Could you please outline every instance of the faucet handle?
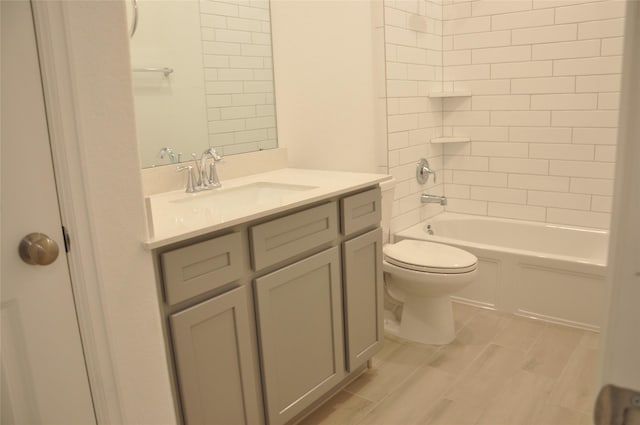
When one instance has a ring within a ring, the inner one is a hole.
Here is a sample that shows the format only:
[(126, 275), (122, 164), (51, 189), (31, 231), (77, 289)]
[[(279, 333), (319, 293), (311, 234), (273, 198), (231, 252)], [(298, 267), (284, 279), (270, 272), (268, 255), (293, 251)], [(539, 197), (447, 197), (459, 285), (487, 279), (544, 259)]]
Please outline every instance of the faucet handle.
[(428, 161), (422, 157), (418, 163), (416, 169), (416, 178), (419, 184), (425, 184), (428, 180), (429, 175), (432, 174), (434, 177), (434, 184), (437, 180), (436, 172), (430, 168)]
[(187, 177), (188, 175), (187, 181), (186, 192), (188, 193), (192, 193), (196, 192), (196, 186), (195, 181), (196, 179), (194, 173), (193, 166), (189, 165), (185, 166), (178, 166), (176, 169), (177, 172), (179, 172), (187, 170)]

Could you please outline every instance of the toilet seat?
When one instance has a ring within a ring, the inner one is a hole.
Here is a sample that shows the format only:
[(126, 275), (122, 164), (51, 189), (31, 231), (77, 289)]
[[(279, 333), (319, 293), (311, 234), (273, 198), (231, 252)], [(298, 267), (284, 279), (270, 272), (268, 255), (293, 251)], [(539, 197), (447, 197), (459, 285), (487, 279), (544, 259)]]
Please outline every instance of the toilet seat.
[(414, 271), (431, 273), (448, 274), (459, 274), (473, 272), (477, 267), (477, 257), (470, 253), (461, 249), (447, 245), (424, 241), (406, 239), (397, 243), (385, 245), (383, 249), (384, 257), (385, 261), (398, 267)]

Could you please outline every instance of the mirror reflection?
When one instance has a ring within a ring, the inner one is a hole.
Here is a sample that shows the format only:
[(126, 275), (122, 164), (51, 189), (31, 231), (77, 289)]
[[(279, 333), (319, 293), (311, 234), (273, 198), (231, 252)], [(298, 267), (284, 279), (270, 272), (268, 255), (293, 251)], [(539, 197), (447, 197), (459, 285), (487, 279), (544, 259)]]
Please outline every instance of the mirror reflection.
[(277, 147), (269, 5), (268, 0), (129, 0), (127, 6), (131, 25), (138, 19), (130, 43), (137, 126), (142, 168), (191, 160), (193, 152), (199, 158), (203, 151), (212, 147), (222, 156)]

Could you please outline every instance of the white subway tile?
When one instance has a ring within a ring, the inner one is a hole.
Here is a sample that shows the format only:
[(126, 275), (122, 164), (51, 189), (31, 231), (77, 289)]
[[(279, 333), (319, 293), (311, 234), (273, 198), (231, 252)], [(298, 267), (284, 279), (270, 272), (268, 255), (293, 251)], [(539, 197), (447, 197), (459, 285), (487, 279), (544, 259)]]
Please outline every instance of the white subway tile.
[(261, 57), (255, 57), (233, 56), (229, 56), (229, 66), (233, 68), (251, 68), (253, 69), (258, 68), (263, 68), (265, 65), (265, 60)]
[(427, 64), (427, 57), (425, 49), (403, 46), (396, 46), (395, 55), (396, 61), (399, 62), (418, 64)]
[(515, 94), (540, 93), (572, 93), (575, 89), (575, 77), (551, 77), (547, 78), (537, 78), (515, 79), (511, 80), (511, 93)]
[(435, 67), (429, 65), (407, 64), (407, 78), (410, 80), (424, 80), (435, 81)]
[(471, 110), (471, 103), (472, 105), (471, 97), (461, 97), (459, 98), (446, 98), (442, 100), (443, 111), (447, 112), (456, 111), (462, 111)]
[(404, 63), (390, 62), (386, 62), (386, 78), (389, 80), (406, 80), (408, 75), (407, 67), (408, 65)]
[(452, 136), (459, 137), (467, 137), (474, 141), (487, 141), (492, 142), (509, 141), (509, 127), (477, 127), (457, 126), (453, 128)]
[(511, 31), (496, 31), (492, 32), (485, 32), (470, 34), (457, 35), (453, 36), (453, 45), (454, 49), (472, 49), (490, 47), (507, 46), (511, 44)]
[(602, 40), (601, 56), (609, 56), (622, 55), (623, 53), (624, 41), (624, 37), (616, 37), (603, 39)]
[(549, 161), (545, 160), (535, 159), (505, 158), (494, 158), (490, 158), (489, 166), (489, 170), (493, 172), (518, 173), (519, 174), (528, 174), (547, 175), (549, 170)]
[(490, 202), (488, 206), (488, 215), (492, 217), (498, 217), (522, 220), (541, 221), (545, 221), (546, 215), (546, 209), (542, 207), (524, 205), (510, 204), (506, 204)]
[(624, 17), (625, 12), (626, 2), (617, 0), (611, 1), (588, 3), (571, 6), (561, 7), (556, 9), (555, 20), (556, 24), (576, 22), (580, 22)]
[(251, 7), (247, 7), (239, 6), (239, 16), (244, 18), (260, 20), (261, 21), (270, 21), (270, 14), (268, 9), (259, 8)]
[(494, 30), (513, 29), (517, 29), (529, 27), (545, 26), (554, 24), (554, 9), (547, 9), (545, 10), (539, 10), (495, 15), (491, 17), (491, 28)]
[(271, 45), (271, 34), (267, 33), (262, 33), (252, 32), (252, 43), (256, 44), (267, 45)]
[(604, 145), (596, 145), (595, 148), (595, 160), (605, 162), (616, 162), (616, 146)]
[(228, 42), (237, 42), (246, 43), (251, 42), (251, 32), (246, 31), (242, 31), (221, 29), (216, 29), (215, 34), (217, 41)]
[(507, 173), (484, 172), (468, 171), (454, 170), (452, 181), (454, 184), (477, 185), (499, 187), (507, 187)]
[(536, 143), (534, 142), (549, 143), (571, 143), (572, 139), (572, 129), (570, 128), (533, 127), (512, 127), (510, 130), (510, 140), (516, 142), (529, 142)]
[(205, 68), (224, 68), (230, 66), (230, 56), (212, 55), (205, 54), (203, 57), (203, 63)]
[(247, 129), (259, 129), (272, 128), (276, 125), (275, 121), (275, 117), (271, 116), (272, 117), (264, 117), (250, 118), (245, 121)]
[(271, 57), (272, 53), (270, 45), (242, 44), (242, 55), (247, 56), (258, 56)]
[(557, 127), (618, 127), (618, 111), (552, 111), (552, 126)]
[(469, 65), (447, 66), (444, 70), (444, 80), (447, 81), (474, 80), (479, 79), (490, 79), (490, 64), (481, 64), (479, 65)]
[(598, 1), (602, 0), (533, 0), (533, 5), (534, 9), (545, 8), (553, 8), (585, 3), (589, 2)]
[(455, 90), (468, 91), (473, 95), (485, 95), (510, 94), (510, 80), (507, 79), (499, 80), (492, 79), (494, 80), (473, 80), (457, 82), (454, 83)]
[(226, 20), (228, 29), (241, 30), (245, 31), (260, 32), (261, 30), (261, 22), (255, 20), (240, 18), (236, 18), (228, 17)]
[[(432, 138), (436, 137), (436, 128), (420, 128), (409, 131), (409, 145), (416, 145), (420, 144), (423, 145), (428, 143)], [(434, 150), (434, 155), (441, 154), (441, 147), (439, 146), (434, 147), (430, 144), (426, 145)]]
[(525, 190), (502, 188), (475, 186), (471, 186), (470, 199), (476, 200), (506, 203), (514, 203), (525, 204), (527, 200), (527, 191)]
[(225, 81), (236, 81), (253, 80), (253, 70), (249, 69), (241, 69), (228, 68), (224, 69), (218, 69), (217, 72), (218, 80)]
[(487, 32), (491, 31), (491, 18), (487, 16), (485, 17), (481, 17), (447, 20), (443, 22), (443, 35), (452, 35), (474, 33)]
[(608, 229), (610, 224), (610, 214), (605, 213), (573, 210), (551, 208), (547, 208), (547, 221), (551, 223), (570, 225), (603, 229)]
[(552, 159), (577, 160), (584, 160), (586, 161), (594, 159), (594, 145), (555, 144), (535, 143), (530, 145), (529, 155), (531, 158)]
[(434, 33), (433, 20), (429, 19), (425, 16), (409, 14), (406, 18), (406, 24), (400, 25), (401, 27), (405, 27), (411, 30), (423, 33), (428, 33), (426, 32)]
[(614, 110), (618, 110), (620, 105), (620, 93), (614, 93), (600, 93), (598, 96), (598, 109)]
[[(450, 143), (448, 144), (441, 144), (443, 148), (443, 152), (445, 157), (450, 156), (471, 156), (471, 148), (470, 143)], [(438, 145), (437, 143), (432, 145)]]
[(210, 41), (203, 41), (202, 45), (204, 54), (213, 55), (241, 55), (241, 45), (236, 43), (230, 43)]
[(457, 51), (446, 51), (442, 52), (443, 58), (443, 65), (447, 66), (454, 65), (466, 65), (471, 64), (471, 50), (461, 50)]
[(273, 82), (273, 71), (270, 69), (254, 69), (252, 71), (254, 75), (254, 80), (259, 81), (269, 81)]
[(532, 9), (532, 0), (480, 0), (472, 2), (472, 16), (481, 16), (501, 14)]
[(582, 177), (601, 178), (613, 178), (614, 174), (614, 164), (610, 163), (590, 161), (573, 161), (551, 160), (550, 163), (549, 174), (557, 176)]
[(573, 131), (573, 143), (584, 144), (611, 145), (615, 145), (617, 141), (617, 127), (615, 128), (575, 128)]
[(406, 115), (396, 115), (388, 117), (388, 131), (393, 132), (404, 131), (418, 128), (418, 114), (408, 114)]
[(429, 111), (428, 99), (421, 97), (408, 97), (404, 98), (387, 98), (388, 112), (389, 115), (407, 114), (425, 112)]
[(385, 41), (388, 43), (406, 46), (410, 46), (414, 47), (417, 45), (416, 32), (402, 28), (395, 27), (391, 26), (385, 26)]
[(450, 199), (445, 209), (450, 212), (467, 214), (480, 215), (487, 215), (487, 201), (479, 201), (464, 199), (458, 199), (454, 198)]
[(442, 36), (434, 34), (416, 32), (416, 42), (417, 42), (416, 46), (419, 48), (427, 49), (440, 52), (442, 49)]
[(578, 58), (600, 56), (600, 40), (585, 40), (581, 41), (563, 42), (543, 44), (538, 44), (533, 46), (532, 57), (534, 60), (557, 59)]
[(471, 144), (472, 154), (474, 155), (496, 157), (519, 157), (524, 158), (528, 157), (528, 144), (524, 143), (479, 142), (473, 141)]
[(473, 96), (472, 100), (473, 110), (506, 110), (510, 111), (517, 110), (528, 110), (530, 105), (530, 95), (495, 95), (491, 96)]
[(516, 29), (512, 30), (512, 44), (517, 45), (526, 44), (545, 43), (576, 40), (577, 38), (577, 24), (570, 24), (568, 25), (558, 25), (521, 29)]
[(489, 125), (490, 121), (490, 113), (485, 111), (459, 111), (454, 112), (449, 112), (444, 115), (444, 126), (474, 126)]
[(548, 191), (567, 192), (569, 189), (570, 181), (570, 177), (562, 177), (538, 175), (514, 174), (510, 174), (508, 178), (508, 186), (514, 188)]
[(621, 77), (618, 73), (613, 75), (600, 75), (578, 76), (576, 79), (576, 92), (619, 92), (621, 87)]
[(472, 57), (473, 63), (497, 63), (504, 62), (527, 61), (531, 60), (531, 46), (509, 46), (507, 47), (488, 48), (480, 49), (473, 49)]
[(574, 193), (579, 193), (599, 195), (612, 196), (614, 188), (614, 179), (579, 178), (573, 178), (572, 176), (570, 184), (570, 191)]
[(621, 60), (621, 56), (610, 56), (606, 57), (588, 58), (577, 59), (555, 60), (553, 70), (554, 75), (583, 75), (606, 74), (616, 74), (620, 73), (622, 64)]
[(256, 106), (244, 106), (242, 107), (238, 107), (220, 108), (220, 119), (225, 120), (231, 119), (248, 118), (256, 116)]
[(469, 199), (470, 195), (470, 185), (446, 184), (445, 187), (445, 196), (448, 198)]
[(518, 78), (551, 76), (554, 71), (552, 61), (531, 61), (527, 62), (517, 62), (511, 63), (491, 64), (491, 78)]
[(550, 116), (550, 112), (546, 111), (495, 111), (491, 113), (491, 125), (500, 126), (549, 126), (551, 122)]
[(227, 95), (206, 95), (207, 107), (220, 107), (229, 106), (233, 105), (232, 96), (227, 94)]
[(210, 81), (205, 84), (207, 94), (224, 94), (243, 93), (243, 86), (242, 82), (216, 81)]
[(384, 7), (384, 19), (386, 26), (390, 26), (405, 27), (407, 26), (408, 18), (409, 14), (404, 11), (389, 7)]
[(418, 126), (419, 128), (440, 126), (442, 122), (442, 117), (441, 113), (437, 112), (435, 113), (420, 113), (418, 116)]
[(580, 23), (578, 29), (578, 39), (597, 39), (611, 37), (619, 37), (624, 35), (624, 18), (605, 21), (599, 20), (590, 22)]
[(548, 94), (544, 95), (531, 95), (531, 110), (590, 110), (597, 109), (598, 97), (596, 94)]
[(399, 149), (405, 147), (409, 146), (409, 133), (405, 131), (404, 132), (390, 133), (388, 136), (388, 144), (389, 150)]
[(274, 89), (272, 81), (244, 81), (243, 86), (244, 86), (243, 93), (273, 93)]
[[(218, 15), (204, 14), (200, 14), (200, 20), (202, 27), (215, 28), (226, 28), (226, 19), (224, 16)], [(207, 35), (211, 35), (211, 32), (207, 32)]]
[(274, 105), (256, 105), (256, 114), (259, 116), (275, 116), (275, 109)]
[(561, 208), (581, 210), (589, 210), (591, 203), (591, 196), (582, 194), (555, 192), (529, 191), (528, 194), (528, 204), (537, 206)]
[(489, 162), (488, 158), (484, 157), (458, 156), (444, 156), (444, 168), (449, 169), (459, 170), (476, 171), (488, 171), (488, 166)]
[(387, 82), (387, 96), (392, 97), (401, 97), (418, 96), (418, 83), (415, 81), (391, 80)]
[(208, 121), (216, 121), (221, 119), (221, 114), (220, 112), (221, 108), (208, 108), (207, 111), (207, 117)]
[(465, 3), (450, 4), (446, 4), (442, 6), (442, 17), (445, 22), (451, 20), (469, 17), (471, 16), (471, 2), (463, 2)]
[(245, 129), (245, 119), (240, 119), (238, 120), (232, 120), (212, 121), (208, 123), (208, 127), (209, 133), (226, 133)]
[(592, 196), (591, 211), (610, 213), (612, 210), (613, 197), (607, 196)]

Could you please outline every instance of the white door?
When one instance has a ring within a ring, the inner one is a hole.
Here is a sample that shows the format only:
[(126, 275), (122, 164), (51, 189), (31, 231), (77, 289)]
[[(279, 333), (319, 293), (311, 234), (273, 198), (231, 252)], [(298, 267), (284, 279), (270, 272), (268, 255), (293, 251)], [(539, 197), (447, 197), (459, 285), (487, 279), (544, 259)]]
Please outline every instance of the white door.
[[(66, 256), (52, 163), (30, 3), (26, 0), (0, 0), (1, 27), (1, 228), (1, 342), (0, 349), (1, 377), (0, 424), (96, 424), (79, 332)], [(23, 237), (34, 232), (48, 235), (59, 247), (60, 255), (50, 265), (28, 265), (19, 256), (18, 247)]]

